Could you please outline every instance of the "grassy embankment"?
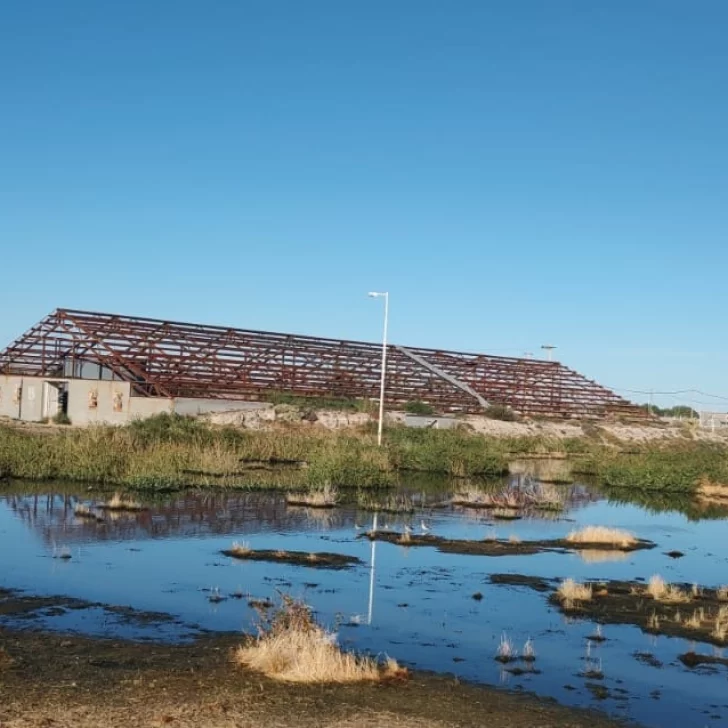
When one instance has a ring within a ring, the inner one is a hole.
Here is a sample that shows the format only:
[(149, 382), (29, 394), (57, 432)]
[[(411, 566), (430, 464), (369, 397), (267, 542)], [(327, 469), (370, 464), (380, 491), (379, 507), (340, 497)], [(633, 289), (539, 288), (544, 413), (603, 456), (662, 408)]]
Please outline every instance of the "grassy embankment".
[(625, 453), (625, 445), (607, 441), (597, 435), (566, 439), (542, 437), (484, 437), (462, 428), (455, 430), (388, 428), (383, 448), (378, 448), (372, 427), (334, 431), (309, 426), (291, 425), (264, 431), (212, 426), (190, 418), (162, 415), (122, 427), (60, 428), (36, 430), (0, 425), (0, 476), (36, 480), (68, 480), (135, 489), (160, 490), (199, 486), (280, 487), (291, 489), (320, 489), (326, 486), (372, 488), (395, 485), (398, 474), (409, 471), (472, 479), (493, 478), (507, 473), (509, 462), (523, 456), (566, 457), (573, 477), (588, 475), (608, 486), (689, 495), (702, 483), (728, 483), (728, 449), (687, 440), (665, 444), (633, 446)]
[(375, 433), (368, 428), (334, 432), (312, 427), (282, 427), (269, 431), (252, 431), (229, 427), (214, 427), (190, 418), (162, 415), (122, 427), (95, 427), (80, 429), (28, 430), (8, 426), (0, 427), (0, 476), (34, 480), (65, 480), (122, 486), (131, 489), (175, 489), (190, 486), (223, 486), (308, 488), (317, 489), (326, 486), (372, 488), (394, 485), (397, 473), (406, 470), (440, 473), (459, 477), (494, 477), (507, 473), (508, 461), (501, 447), (466, 432), (391, 430), (385, 447), (377, 447)]

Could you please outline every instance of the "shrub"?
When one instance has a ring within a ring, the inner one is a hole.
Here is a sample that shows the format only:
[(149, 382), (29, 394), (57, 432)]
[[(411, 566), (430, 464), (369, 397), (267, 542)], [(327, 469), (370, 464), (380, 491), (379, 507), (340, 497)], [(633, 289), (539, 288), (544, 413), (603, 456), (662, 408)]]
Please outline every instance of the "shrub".
[(505, 421), (515, 421), (517, 417), (514, 411), (506, 405), (496, 404), (490, 404), (483, 412), (484, 416), (490, 419)]
[(405, 411), (410, 414), (426, 416), (433, 415), (435, 411), (431, 405), (420, 400), (415, 400), (406, 403), (404, 407)]

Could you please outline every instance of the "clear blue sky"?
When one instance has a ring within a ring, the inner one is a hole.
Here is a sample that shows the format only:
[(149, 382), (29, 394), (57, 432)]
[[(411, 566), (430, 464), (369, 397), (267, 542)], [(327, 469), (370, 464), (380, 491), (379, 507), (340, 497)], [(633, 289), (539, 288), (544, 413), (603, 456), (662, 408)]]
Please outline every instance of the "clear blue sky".
[(728, 291), (728, 4), (722, 0), (514, 0), (222, 1), (4, 0), (0, 19), (0, 347), (55, 307), (64, 306), (374, 341), (381, 336), (381, 305), (365, 296), (370, 289), (391, 291), (391, 338), (400, 343), (518, 355), (552, 341), (562, 362), (616, 388), (669, 390), (695, 388), (728, 396), (726, 321)]

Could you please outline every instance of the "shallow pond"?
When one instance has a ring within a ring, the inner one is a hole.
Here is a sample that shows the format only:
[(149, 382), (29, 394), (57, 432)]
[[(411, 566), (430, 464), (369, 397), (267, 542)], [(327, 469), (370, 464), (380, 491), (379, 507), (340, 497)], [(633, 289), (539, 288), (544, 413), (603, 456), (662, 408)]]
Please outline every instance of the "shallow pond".
[[(46, 628), (136, 639), (189, 640), (202, 630), (254, 630), (257, 616), (248, 599), (275, 598), (278, 590), (306, 599), (339, 636), (340, 643), (374, 653), (386, 653), (415, 668), (455, 674), (465, 679), (535, 692), (572, 705), (587, 705), (648, 725), (710, 726), (728, 724), (728, 668), (720, 665), (689, 669), (677, 657), (688, 651), (723, 656), (718, 647), (647, 634), (630, 625), (604, 625), (602, 643), (588, 641), (596, 626), (588, 620), (565, 617), (548, 602), (548, 596), (524, 586), (492, 585), (489, 575), (507, 573), (554, 578), (640, 580), (659, 573), (668, 581), (715, 586), (728, 582), (728, 552), (725, 547), (726, 519), (688, 517), (678, 510), (658, 510), (635, 504), (614, 502), (588, 486), (560, 487), (566, 507), (561, 513), (532, 512), (516, 522), (492, 522), (487, 511), (440, 506), (449, 493), (427, 490), (408, 492), (419, 505), (414, 514), (378, 514), (378, 528), (402, 531), (406, 524), (419, 533), (423, 522), (432, 534), (456, 539), (519, 538), (524, 541), (561, 538), (580, 525), (607, 525), (629, 530), (656, 543), (657, 548), (625, 554), (582, 552), (492, 557), (454, 554), (362, 539), (374, 516), (353, 506), (322, 510), (286, 506), (283, 496), (268, 493), (211, 492), (176, 495), (146, 503), (147, 510), (131, 513), (105, 512), (104, 522), (76, 517), (74, 507), (101, 503), (84, 489), (40, 491), (37, 485), (0, 484), (0, 588), (23, 590), (33, 596), (63, 595), (69, 599), (51, 605), (39, 599), (38, 607), (21, 615), (0, 615), (0, 623), (18, 628)], [(338, 553), (358, 557), (364, 563), (340, 571), (234, 559), (221, 554), (236, 540), (256, 549)], [(494, 659), (503, 632), (520, 648), (530, 637), (538, 657), (521, 675), (512, 674)], [(584, 676), (585, 666), (601, 664), (603, 679)], [(685, 557), (673, 560), (664, 553), (675, 549)], [(508, 486), (518, 488), (522, 479), (514, 478)]]

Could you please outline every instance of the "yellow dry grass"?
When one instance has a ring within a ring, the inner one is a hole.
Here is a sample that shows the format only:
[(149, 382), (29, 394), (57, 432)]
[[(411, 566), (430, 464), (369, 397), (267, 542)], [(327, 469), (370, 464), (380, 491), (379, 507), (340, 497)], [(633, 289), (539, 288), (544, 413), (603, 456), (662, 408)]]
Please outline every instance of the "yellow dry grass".
[(714, 482), (704, 477), (699, 483), (698, 488), (698, 496), (702, 499), (709, 501), (715, 501), (720, 502), (728, 499), (728, 485)]
[(711, 635), (721, 641), (725, 641), (728, 636), (728, 607), (724, 606), (725, 607), (720, 607), (716, 616), (714, 626)]
[(695, 629), (699, 629), (702, 624), (701, 616), (697, 610), (695, 610), (692, 615), (684, 621), (684, 625), (689, 628)]
[(105, 505), (106, 508), (114, 510), (141, 510), (143, 507), (140, 502), (128, 497), (126, 497), (117, 492), (112, 497)]
[(649, 581), (645, 592), (657, 601), (675, 603), (680, 603), (689, 602), (691, 598), (690, 594), (671, 584), (665, 582), (661, 576), (657, 575), (653, 575)]
[(565, 602), (588, 601), (592, 599), (593, 593), (592, 585), (577, 583), (574, 579), (568, 578), (561, 583), (557, 591), (557, 595), (561, 600)]
[(251, 553), (252, 551), (249, 543), (245, 541), (240, 542), (234, 541), (230, 550), (233, 554), (241, 556), (245, 556)]
[(290, 494), (286, 496), (287, 503), (297, 505), (305, 505), (311, 507), (329, 507), (334, 506), (338, 503), (339, 497), (339, 493), (337, 487), (326, 484), (323, 488), (304, 493), (300, 493)]
[(404, 677), (407, 671), (394, 660), (388, 657), (383, 665), (369, 657), (360, 656), (342, 651), (336, 643), (336, 635), (328, 632), (315, 622), (308, 607), (285, 596), (284, 604), (271, 623), (252, 644), (239, 647), (234, 656), (238, 663), (279, 681), (306, 683), (335, 683), (372, 682), (390, 678)]
[(570, 532), (566, 537), (566, 541), (574, 543), (602, 544), (626, 548), (636, 544), (637, 540), (633, 534), (628, 531), (601, 526), (586, 526), (584, 528)]

